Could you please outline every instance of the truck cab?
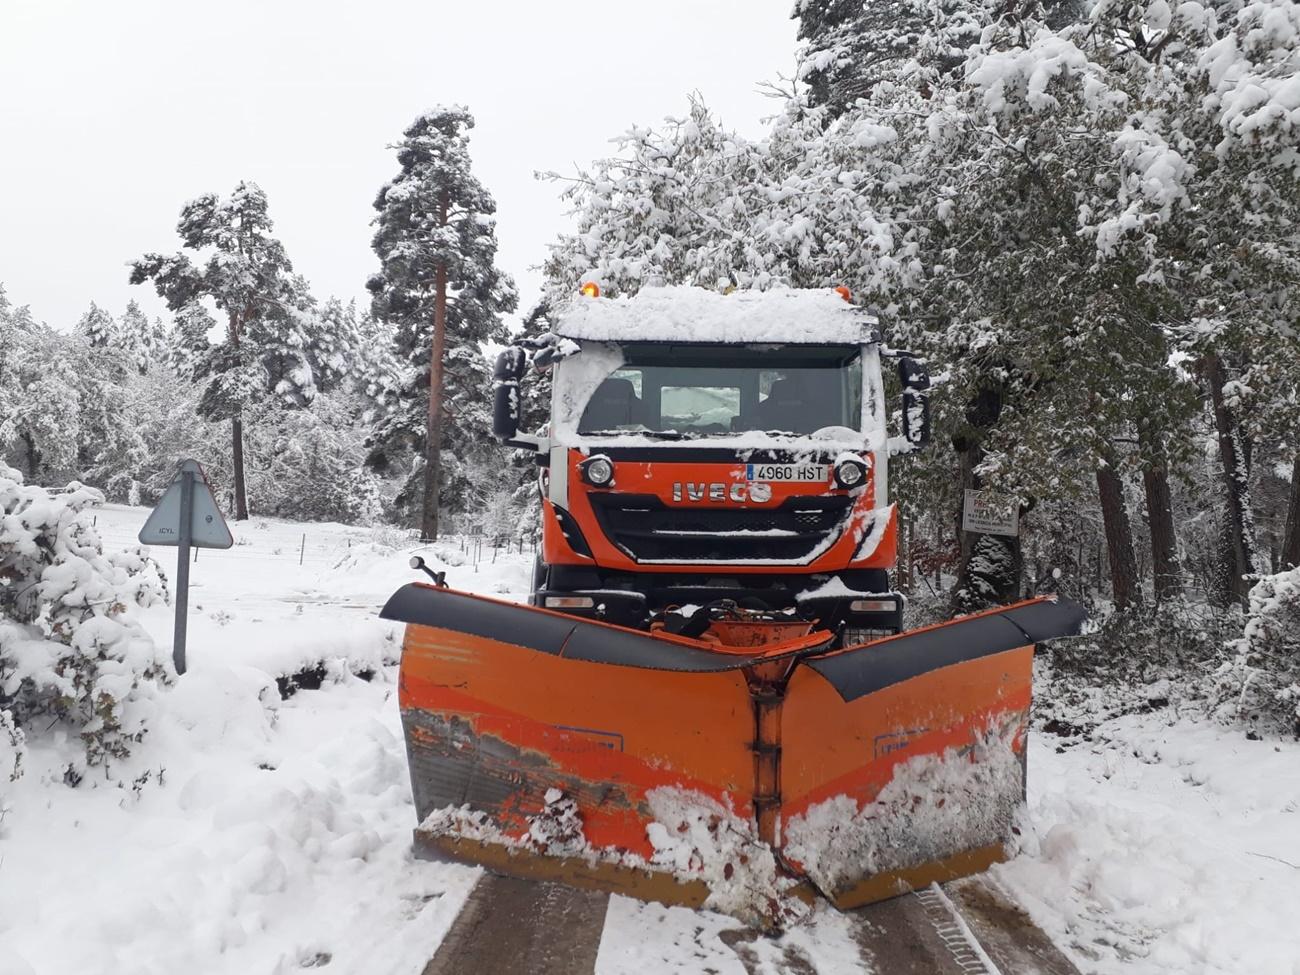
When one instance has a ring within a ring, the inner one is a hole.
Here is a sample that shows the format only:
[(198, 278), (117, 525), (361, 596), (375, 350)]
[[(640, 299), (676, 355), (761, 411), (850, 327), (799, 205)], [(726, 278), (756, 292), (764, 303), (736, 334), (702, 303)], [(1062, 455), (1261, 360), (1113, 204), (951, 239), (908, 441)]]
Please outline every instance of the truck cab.
[[(901, 630), (903, 598), (889, 584), (896, 557), (897, 513), (888, 499), (889, 458), (916, 449), (928, 439), (928, 378), (916, 359), (884, 350), (874, 318), (852, 305), (843, 289), (742, 291), (725, 294), (694, 288), (645, 288), (630, 298), (601, 298), (589, 287), (559, 317), (554, 334), (524, 347), (507, 348), (498, 362), (494, 431), (505, 443), (533, 450), (540, 468), (541, 542), (532, 595), (534, 606), (641, 627), (674, 609), (719, 605), (722, 601), (811, 621), (852, 641)], [(518, 435), (519, 390), (530, 355), (535, 367), (553, 371), (551, 413), (544, 436)], [(890, 437), (881, 360), (896, 359), (903, 388), (902, 435)]]

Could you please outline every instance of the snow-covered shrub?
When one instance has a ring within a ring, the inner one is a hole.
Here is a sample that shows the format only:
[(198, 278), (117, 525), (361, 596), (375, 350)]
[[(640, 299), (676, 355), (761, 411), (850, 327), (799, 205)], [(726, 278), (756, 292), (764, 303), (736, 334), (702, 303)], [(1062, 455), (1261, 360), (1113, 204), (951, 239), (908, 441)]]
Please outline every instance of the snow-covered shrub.
[(10, 711), (0, 708), (0, 819), (2, 819), (6, 806), (6, 797), (10, 784), (18, 779), (22, 772), (22, 763), (25, 750), (25, 734), (17, 726)]
[(1234, 719), (1274, 728), (1285, 728), (1300, 735), (1300, 566), (1280, 573), (1262, 577), (1249, 592), (1249, 605), (1241, 637), (1228, 645), (1234, 656), (1223, 665), (1216, 676), (1224, 714)]
[(1079, 678), (1095, 686), (1143, 687), (1166, 679), (1175, 682), (1187, 696), (1202, 696), (1204, 678), (1212, 673), (1221, 657), (1223, 644), (1240, 624), (1235, 614), (1190, 601), (1174, 600), (1157, 606), (1110, 613), (1097, 619), (1096, 630), (1078, 638), (1049, 643), (1046, 653), (1056, 677)]
[(20, 473), (0, 463), (0, 705), (8, 716), (5, 724), (31, 732), (62, 724), (81, 738), (85, 765), (104, 765), (111, 759), (125, 757), (146, 731), (148, 704), (159, 682), (166, 680), (170, 669), (144, 630), (130, 619), (130, 606), (148, 606), (166, 598), (165, 586), (156, 563), (138, 549), (107, 553), (85, 510), (103, 501), (100, 492), (73, 483), (64, 494), (53, 494), (40, 487), (25, 485)]

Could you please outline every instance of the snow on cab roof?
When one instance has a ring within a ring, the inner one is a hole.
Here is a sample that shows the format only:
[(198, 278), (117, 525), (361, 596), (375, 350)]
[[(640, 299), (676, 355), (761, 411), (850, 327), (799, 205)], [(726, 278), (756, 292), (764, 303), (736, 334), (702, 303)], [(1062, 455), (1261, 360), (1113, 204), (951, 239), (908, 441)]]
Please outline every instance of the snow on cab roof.
[(707, 343), (856, 344), (877, 341), (876, 318), (847, 302), (833, 289), (798, 289), (738, 290), (725, 294), (702, 287), (643, 287), (635, 296), (614, 298), (576, 296), (561, 313), (555, 332), (564, 337), (584, 340)]

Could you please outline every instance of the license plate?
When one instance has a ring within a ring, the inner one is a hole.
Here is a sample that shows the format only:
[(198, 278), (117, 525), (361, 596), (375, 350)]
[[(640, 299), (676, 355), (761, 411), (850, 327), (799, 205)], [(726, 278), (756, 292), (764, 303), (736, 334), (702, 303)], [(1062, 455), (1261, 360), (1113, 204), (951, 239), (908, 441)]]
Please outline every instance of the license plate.
[(823, 464), (747, 464), (746, 475), (748, 481), (822, 483), (829, 479), (828, 466)]

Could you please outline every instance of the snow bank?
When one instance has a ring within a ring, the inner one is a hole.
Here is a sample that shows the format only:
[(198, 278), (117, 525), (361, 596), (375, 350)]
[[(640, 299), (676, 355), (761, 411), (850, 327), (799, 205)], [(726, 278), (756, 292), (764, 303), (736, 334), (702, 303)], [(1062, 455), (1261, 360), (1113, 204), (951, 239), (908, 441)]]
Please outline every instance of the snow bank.
[(327, 964), (332, 972), (418, 971), (455, 915), (478, 874), (473, 868), (415, 863), (410, 855), (410, 827), (414, 819), (391, 682), (346, 680), (282, 704), (272, 679), (252, 667), (191, 670), (160, 700), (150, 737), (132, 761), (139, 788), (119, 787), (89, 777), (75, 790), (62, 785), (62, 749), (40, 742), (30, 748), (15, 810), (5, 821), (4, 879), (0, 886), (0, 971), (115, 973), (287, 973)]
[(1165, 712), (1105, 721), (1083, 744), (1057, 748), (1058, 739), (1040, 734), (1031, 738), (1029, 811), (1018, 857), (993, 869), (996, 877), (1058, 943), (1071, 951), (1081, 970), (1107, 975), (1295, 975), (1300, 954), (1300, 928), (1295, 923), (1295, 905), (1300, 902), (1300, 743), (1255, 740), (1211, 724), (1182, 722)]
[(738, 290), (728, 294), (702, 288), (647, 286), (631, 297), (589, 299), (576, 297), (560, 314), (555, 332), (567, 338), (600, 341), (626, 340), (695, 343), (860, 344), (876, 340), (876, 320), (843, 299), (834, 289), (800, 289)]
[[(415, 862), (410, 853), (414, 815), (396, 700), (395, 668), (401, 628), (377, 619), (378, 609), (399, 585), (424, 578), (407, 565), (408, 551), (372, 542), (372, 533), (342, 526), (263, 520), (233, 525), (237, 545), (226, 552), (203, 551), (192, 566), (189, 672), (150, 698), (150, 734), (116, 765), (115, 780), (87, 774), (71, 789), (64, 774), (81, 743), (59, 728), (16, 745), (0, 724), (0, 972), (169, 975), (178, 971), (286, 974), (317, 967), (340, 973), (420, 971), (453, 921), (480, 871), (458, 865)], [(531, 556), (485, 553), (480, 565), (447, 540), (422, 553), (457, 584), (487, 592), (526, 593)], [(96, 510), (97, 530), (107, 549), (131, 544), (148, 511), (109, 504)], [(161, 603), (138, 609), (136, 620), (164, 656), (170, 652), (173, 612)], [(319, 663), (327, 673), (321, 688), (281, 701), (276, 677)], [(10, 783), (5, 762), (20, 754), (25, 775)], [(372, 667), (369, 682), (353, 676)]]

